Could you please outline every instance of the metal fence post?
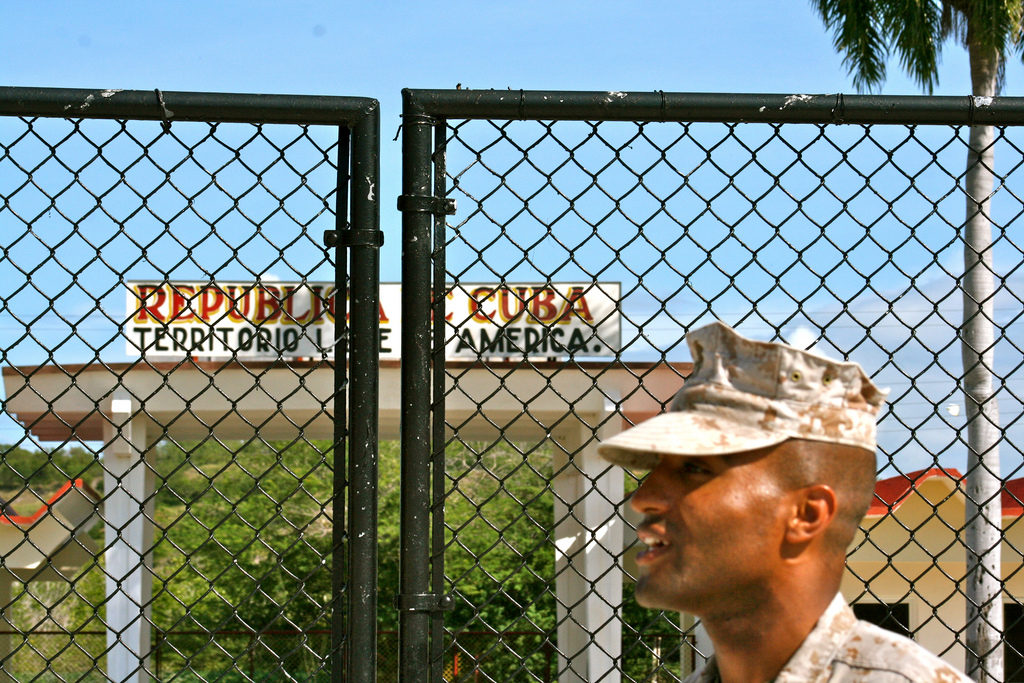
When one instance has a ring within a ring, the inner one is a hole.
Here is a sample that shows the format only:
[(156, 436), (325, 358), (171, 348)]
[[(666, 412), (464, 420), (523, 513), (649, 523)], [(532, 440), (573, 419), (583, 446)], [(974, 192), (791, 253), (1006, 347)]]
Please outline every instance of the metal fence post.
[[(338, 683), (345, 680), (349, 637), (348, 616), (350, 611), (347, 601), (346, 590), (349, 569), (347, 525), (341, 521), (346, 519), (348, 480), (346, 464), (348, 460), (348, 327), (336, 324), (336, 337), (333, 348), (334, 376), (333, 410), (334, 414), (332, 530), (332, 592), (331, 681)], [(334, 236), (325, 236), (326, 247), (333, 250), (335, 269), (335, 291), (343, 293), (341, 297), (336, 296), (336, 308), (340, 299), (347, 311), (348, 273), (348, 253), (337, 236), (343, 233), (348, 225), (351, 133), (349, 127), (339, 127), (339, 140), (337, 160), (337, 189)]]
[[(431, 213), (420, 210), (405, 210), (403, 214), (402, 282), (402, 334), (401, 403), (402, 421), (401, 444), (402, 459), (400, 584), (398, 600), (400, 633), (399, 678), (403, 683), (428, 680), (430, 669), (429, 637), (431, 621), (429, 611), (417, 602), (430, 592), (430, 407), (430, 372), (431, 330), (429, 317), (431, 285)], [(409, 92), (405, 90), (403, 116), (403, 198), (425, 198), (431, 197), (432, 188), (431, 145), (433, 121), (416, 109)]]
[[(432, 416), (432, 496), (431, 515), (432, 543), (430, 564), (432, 592), (440, 596), (445, 590), (444, 558), (445, 536), (443, 507), (446, 491), (446, 432), (444, 407), (446, 378), (445, 341), (448, 325), (445, 314), (446, 304), (446, 216), (440, 212), (434, 215), (432, 255), (433, 268), (432, 307), (433, 336), (431, 357), (433, 365)], [(446, 121), (441, 118), (434, 123), (434, 196), (441, 199), (446, 195), (445, 141)], [(443, 611), (436, 611), (432, 616), (431, 639), (431, 681), (443, 681), (445, 641)]]
[(379, 343), (379, 252), (383, 236), (379, 229), (379, 111), (374, 101), (353, 128), (352, 173), (352, 227), (340, 236), (348, 244), (351, 261), (351, 310), (350, 401), (348, 544), (350, 574), (348, 602), (349, 606), (348, 679), (349, 683), (372, 683), (376, 681), (377, 581), (377, 479), (379, 387), (378, 367)]

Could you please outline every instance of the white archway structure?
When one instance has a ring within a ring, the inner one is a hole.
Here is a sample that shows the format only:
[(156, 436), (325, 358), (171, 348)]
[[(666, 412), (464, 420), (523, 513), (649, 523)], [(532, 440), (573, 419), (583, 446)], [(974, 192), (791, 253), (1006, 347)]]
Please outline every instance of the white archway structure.
[[(215, 433), (220, 439), (294, 439), (298, 424), (308, 439), (333, 439), (333, 422), (325, 411), (335, 387), (332, 366), (310, 362), (203, 362), (190, 360), (182, 363), (138, 363), (16, 367), (3, 368), (7, 411), (40, 441), (74, 440), (103, 442), (106, 541), (108, 677), (120, 683), (144, 682), (152, 639), (148, 609), (152, 596), (152, 511), (155, 480), (151, 457), (153, 443), (166, 436), (192, 441)], [(556, 590), (559, 608), (558, 643), (562, 683), (620, 680), (615, 664), (621, 652), (621, 625), (615, 612), (622, 599), (622, 576), (618, 566), (623, 548), (623, 473), (596, 456), (597, 442), (623, 428), (625, 420), (636, 422), (657, 413), (678, 388), (690, 364), (514, 362), (479, 363), (456, 361), (447, 364), (459, 383), (446, 400), (447, 421), (462, 439), (552, 440), (561, 462), (556, 462), (555, 497)], [(400, 408), (400, 362), (383, 360), (380, 381), (380, 439), (398, 439)]]

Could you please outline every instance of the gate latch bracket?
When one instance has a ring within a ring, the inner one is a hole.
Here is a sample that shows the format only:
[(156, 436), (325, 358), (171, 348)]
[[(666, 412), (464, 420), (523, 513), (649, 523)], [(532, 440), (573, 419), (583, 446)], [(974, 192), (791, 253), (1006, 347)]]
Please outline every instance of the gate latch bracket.
[(332, 248), (341, 245), (345, 247), (358, 246), (382, 247), (384, 242), (384, 232), (379, 230), (374, 231), (346, 229), (342, 231), (330, 230), (324, 230), (323, 241), (325, 247)]
[(420, 593), (418, 594), (398, 594), (395, 598), (395, 608), (401, 612), (424, 612), (433, 613), (450, 611), (454, 609), (454, 601), (450, 595), (440, 595), (432, 593)]
[(456, 202), (454, 198), (448, 198), (431, 196), (415, 195), (400, 195), (397, 204), (399, 212), (409, 212), (428, 213), (436, 216), (453, 215), (456, 213)]

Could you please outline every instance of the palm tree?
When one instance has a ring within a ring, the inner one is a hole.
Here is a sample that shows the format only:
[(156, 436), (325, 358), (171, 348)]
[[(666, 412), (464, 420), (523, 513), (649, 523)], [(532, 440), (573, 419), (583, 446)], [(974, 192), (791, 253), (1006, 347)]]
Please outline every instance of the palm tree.
[[(964, 251), (962, 348), (963, 388), (967, 410), (968, 451), (967, 500), (965, 540), (967, 548), (967, 671), (977, 680), (1003, 680), (1001, 576), (1000, 565), (1001, 508), (999, 450), (999, 416), (992, 378), (994, 334), (993, 301), (995, 289), (992, 264), (990, 206), (993, 183), (993, 157), (994, 131), (991, 126), (977, 125), (970, 127), (965, 177), (966, 213), (963, 229)], [(942, 44), (951, 37), (968, 49), (973, 95), (977, 104), (998, 94), (1002, 84), (1004, 60), (1009, 53), (1022, 51), (1022, 0), (812, 0), (827, 28), (833, 30), (834, 42), (858, 89), (874, 89), (884, 81), (887, 56), (895, 52), (903, 68), (929, 94), (938, 81), (938, 59)]]

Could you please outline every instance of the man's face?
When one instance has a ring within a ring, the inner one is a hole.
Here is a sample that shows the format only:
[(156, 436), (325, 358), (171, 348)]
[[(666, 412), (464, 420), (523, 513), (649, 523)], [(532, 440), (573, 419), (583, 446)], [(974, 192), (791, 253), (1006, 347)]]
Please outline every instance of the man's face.
[(743, 609), (764, 596), (773, 583), (772, 575), (780, 560), (780, 546), (785, 524), (782, 513), (784, 495), (778, 484), (772, 464), (787, 444), (774, 447), (732, 455), (704, 457), (662, 456), (660, 464), (646, 477), (631, 499), (631, 505), (645, 517), (636, 533), (648, 548), (638, 555), (637, 601), (643, 606), (687, 612), (701, 616)]

